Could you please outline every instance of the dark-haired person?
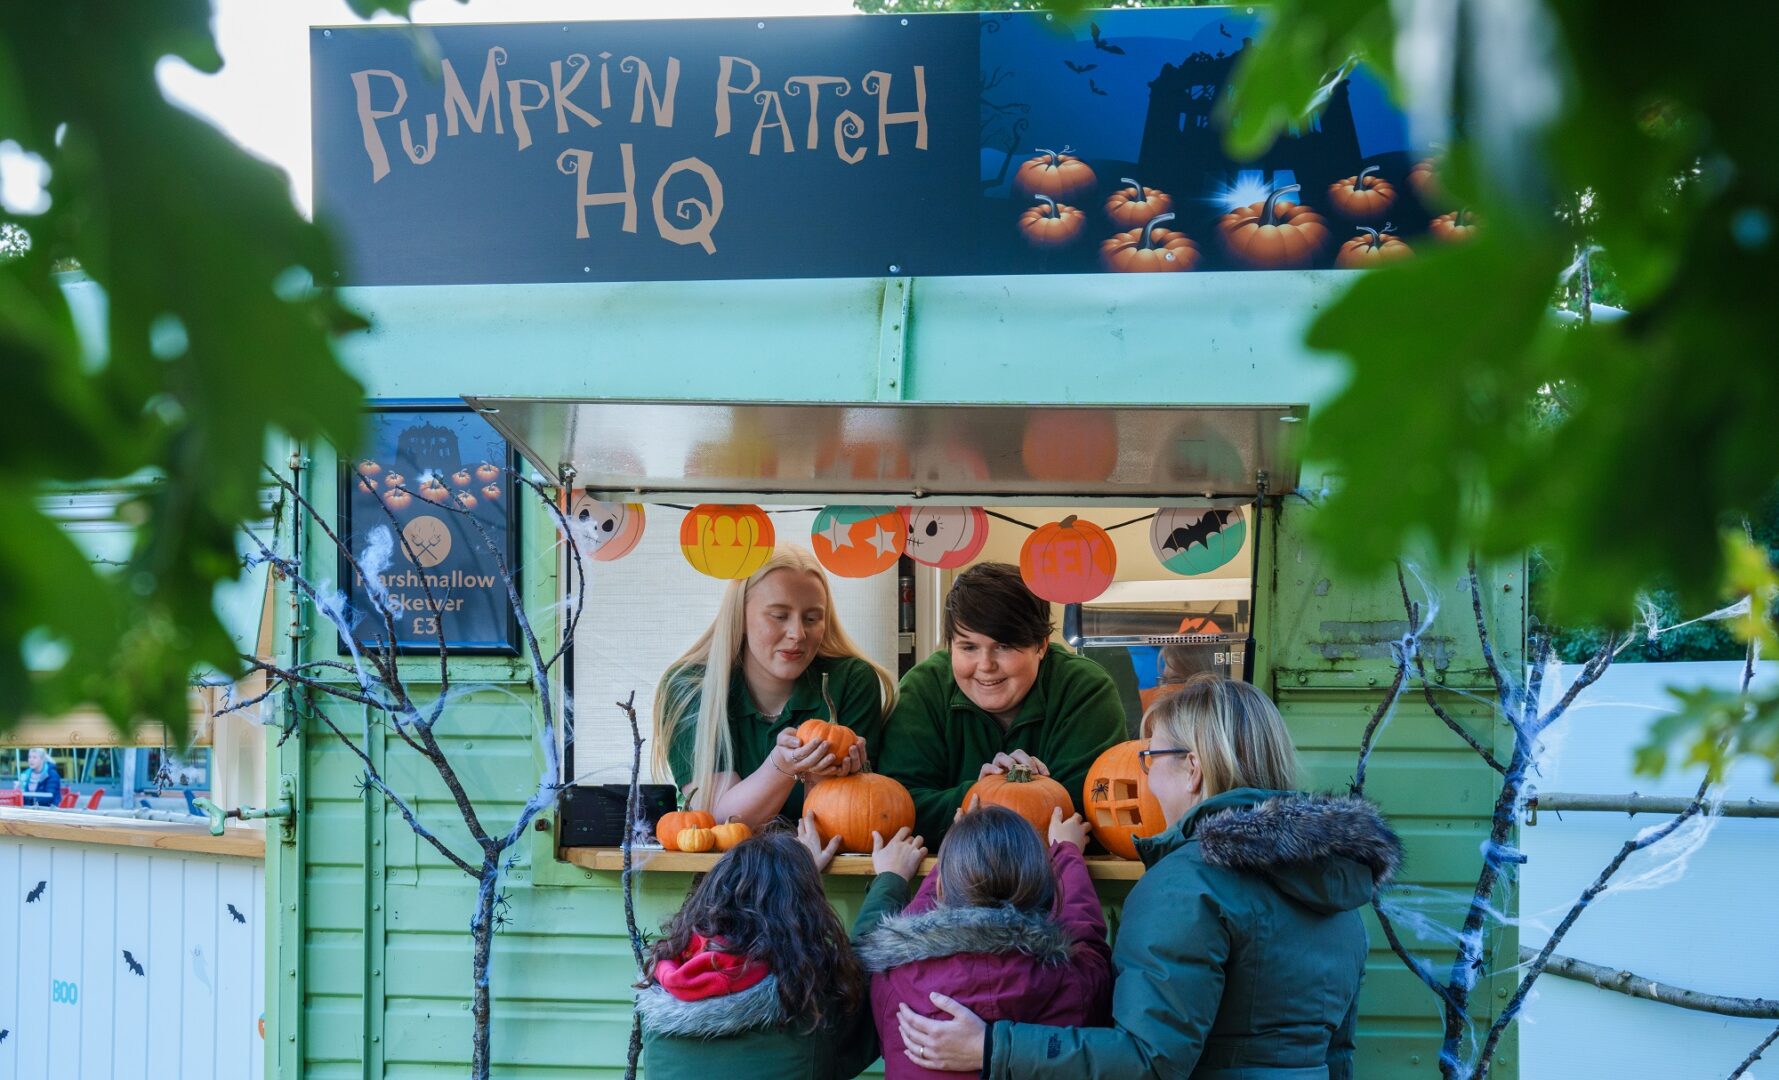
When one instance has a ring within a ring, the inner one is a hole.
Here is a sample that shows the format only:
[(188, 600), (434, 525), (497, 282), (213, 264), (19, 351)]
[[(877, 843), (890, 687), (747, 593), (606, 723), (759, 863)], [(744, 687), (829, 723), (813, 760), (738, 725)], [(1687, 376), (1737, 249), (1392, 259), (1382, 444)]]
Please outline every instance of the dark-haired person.
[(878, 770), (900, 781), (912, 793), (916, 808), (916, 831), (937, 845), (969, 787), (982, 777), (1021, 764), (1061, 782), (1081, 811), (1081, 787), (1094, 759), (1124, 738), (1124, 711), (1114, 682), (1096, 663), (1051, 642), (1051, 607), (1027, 588), (1015, 566), (983, 562), (959, 574), (946, 597), (942, 631), (946, 647), (914, 666), (903, 676), (878, 758)]

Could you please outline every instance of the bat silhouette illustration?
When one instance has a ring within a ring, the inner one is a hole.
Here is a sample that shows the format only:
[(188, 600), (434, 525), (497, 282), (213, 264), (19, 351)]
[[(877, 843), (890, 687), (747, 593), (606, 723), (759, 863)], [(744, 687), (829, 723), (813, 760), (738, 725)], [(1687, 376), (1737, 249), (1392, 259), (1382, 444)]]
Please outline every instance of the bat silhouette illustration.
[(129, 950), (122, 950), (122, 956), (129, 971), (133, 974), (139, 976), (145, 976), (144, 967), (132, 954)]
[(238, 923), (245, 924), (246, 920), (243, 914), (239, 912), (233, 904), (226, 904), (229, 915)]
[(1225, 37), (1233, 37), (1226, 29), (1223, 23), (1219, 21), (1218, 29), (1220, 34)]
[(1065, 59), (1064, 63), (1073, 73), (1082, 74), (1095, 69), (1100, 65), (1093, 63), (1081, 65)]
[(1094, 81), (1090, 76), (1089, 81), (1090, 90), (1095, 94), (1101, 96), (1108, 96), (1108, 92), (1098, 87)]
[(1116, 55), (1125, 55), (1125, 49), (1102, 40), (1100, 29), (1096, 23), (1090, 23), (1090, 31), (1094, 48)]
[(0, 1043), (3, 1043), (10, 1034), (10, 1029), (0, 1029)]
[(1168, 552), (1184, 552), (1194, 543), (1207, 544), (1209, 539), (1221, 532), (1235, 515), (1234, 510), (1208, 510), (1194, 523), (1176, 528), (1169, 535), (1161, 547)]
[(45, 891), (47, 884), (47, 880), (40, 880), (35, 887), (28, 894), (26, 898), (26, 903), (35, 903), (41, 898)]

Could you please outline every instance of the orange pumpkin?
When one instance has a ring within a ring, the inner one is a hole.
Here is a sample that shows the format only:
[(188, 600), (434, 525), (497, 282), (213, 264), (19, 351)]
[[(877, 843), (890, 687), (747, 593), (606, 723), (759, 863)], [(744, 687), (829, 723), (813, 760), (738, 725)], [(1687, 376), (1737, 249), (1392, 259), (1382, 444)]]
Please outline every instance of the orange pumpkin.
[(1182, 232), (1157, 228), (1158, 224), (1175, 219), (1175, 213), (1167, 212), (1156, 215), (1140, 228), (1118, 234), (1100, 244), (1100, 259), (1105, 269), (1114, 272), (1169, 272), (1191, 270), (1198, 264), (1200, 252), (1196, 244)]
[(1478, 225), (1476, 215), (1461, 207), (1459, 210), (1434, 218), (1430, 224), (1429, 231), (1435, 238), (1443, 242), (1464, 242), (1474, 239)]
[(360, 475), (366, 477), (373, 477), (381, 473), (382, 469), (381, 465), (373, 460), (366, 459), (357, 464), (357, 470)]
[(387, 492), (383, 497), (384, 504), (392, 511), (404, 511), (409, 508), (412, 502), (412, 495), (404, 489), (395, 489)]
[(1083, 603), (1100, 595), (1112, 582), (1116, 569), (1116, 551), (1112, 540), (1102, 527), (1071, 515), (1058, 522), (1047, 524), (1033, 531), (1021, 549), (1020, 568), (1022, 579), (1037, 596), (1056, 603)]
[(808, 791), (804, 803), (805, 812), (813, 816), (818, 834), (824, 841), (837, 835), (841, 837), (842, 850), (851, 853), (869, 853), (872, 848), (872, 835), (875, 830), (887, 841), (901, 828), (915, 826), (915, 809), (911, 795), (899, 782), (881, 774), (859, 773), (850, 776), (826, 779)]
[(1336, 182), (1328, 188), (1329, 204), (1345, 217), (1357, 221), (1374, 221), (1386, 215), (1396, 199), (1395, 187), (1384, 179), (1370, 175), (1379, 171), (1379, 167), (1374, 165), (1367, 167), (1355, 175)]
[(1440, 182), (1439, 171), (1441, 162), (1438, 157), (1419, 160), (1410, 170), (1407, 177), (1408, 182), (1425, 205), (1434, 206), (1446, 203), (1447, 196)]
[(1036, 156), (1021, 165), (1015, 175), (1013, 183), (1016, 190), (1027, 198), (1045, 194), (1061, 203), (1092, 192), (1097, 180), (1091, 168), (1070, 153), (1070, 148), (1065, 146), (1062, 152), (1039, 148)]
[(687, 828), (679, 831), (676, 836), (677, 850), (694, 853), (707, 852), (717, 847), (717, 841), (713, 828)]
[(714, 826), (708, 831), (713, 835), (716, 849), (722, 852), (728, 851), (752, 835), (750, 827), (744, 822), (732, 820), (724, 824)]
[(747, 578), (762, 567), (771, 556), (775, 540), (774, 528), (766, 513), (754, 505), (700, 504), (687, 514), (681, 523), (680, 542), (684, 556), (694, 569), (709, 576), (721, 579)]
[(1294, 184), (1275, 190), (1264, 200), (1226, 214), (1219, 222), (1226, 248), (1235, 261), (1257, 268), (1285, 268), (1309, 266), (1329, 234), (1323, 217), (1301, 203), (1280, 207), (1279, 198), (1302, 189)]
[(1063, 785), (1052, 778), (1035, 774), (1025, 765), (1013, 765), (1006, 773), (981, 777), (966, 793), (960, 806), (967, 809), (973, 798), (980, 797), (982, 806), (1000, 806), (1013, 811), (1032, 824), (1041, 837), (1047, 836), (1053, 810), (1060, 807), (1065, 818), (1075, 812), (1070, 794)]
[(1129, 186), (1129, 190), (1121, 189), (1109, 197), (1104, 205), (1105, 215), (1117, 229), (1124, 230), (1141, 228), (1156, 217), (1172, 210), (1172, 199), (1170, 195), (1157, 189), (1144, 187), (1134, 178), (1121, 178), (1119, 182)]
[(1134, 840), (1159, 834), (1166, 826), (1161, 806), (1151, 791), (1141, 770), (1137, 753), (1147, 747), (1147, 740), (1138, 739), (1120, 743), (1101, 754), (1089, 768), (1083, 787), (1082, 801), (1092, 833), (1108, 851), (1122, 858), (1135, 860), (1138, 856)]
[(666, 813), (658, 820), (655, 834), (665, 850), (679, 850), (676, 839), (682, 830), (698, 828), (709, 828), (715, 825), (715, 819), (709, 812), (698, 810), (689, 810)]
[(859, 740), (857, 734), (851, 729), (843, 725), (829, 722), (821, 718), (813, 718), (803, 722), (796, 730), (796, 735), (804, 745), (826, 739), (832, 752), (837, 760), (842, 759)]
[(1075, 207), (1059, 203), (1047, 195), (1038, 194), (1033, 197), (1041, 204), (1026, 210), (1018, 219), (1018, 229), (1029, 245), (1036, 248), (1049, 249), (1064, 247), (1080, 238), (1084, 231), (1086, 220), (1085, 214)]
[(1360, 236), (1344, 243), (1336, 256), (1335, 267), (1345, 269), (1365, 268), (1413, 256), (1413, 251), (1408, 245), (1393, 235), (1393, 226), (1387, 223), (1381, 230), (1363, 226), (1359, 227)]

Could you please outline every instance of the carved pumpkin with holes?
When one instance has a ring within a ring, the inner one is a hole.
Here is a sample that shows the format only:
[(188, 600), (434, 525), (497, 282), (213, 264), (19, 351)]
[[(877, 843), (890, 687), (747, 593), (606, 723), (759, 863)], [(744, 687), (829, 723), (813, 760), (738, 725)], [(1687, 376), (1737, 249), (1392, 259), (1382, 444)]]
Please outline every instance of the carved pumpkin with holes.
[(1160, 190), (1142, 186), (1138, 180), (1131, 178), (1121, 178), (1120, 182), (1126, 186), (1110, 196), (1104, 204), (1104, 211), (1108, 220), (1119, 230), (1140, 229), (1159, 215), (1173, 211), (1173, 201), (1171, 196)]
[(1466, 209), (1461, 208), (1456, 211), (1442, 215), (1433, 219), (1429, 227), (1430, 234), (1439, 241), (1463, 243), (1475, 238), (1478, 222), (1476, 215)]
[(1413, 250), (1393, 234), (1393, 226), (1387, 223), (1381, 230), (1360, 225), (1358, 237), (1344, 243), (1336, 256), (1335, 267), (1345, 269), (1356, 269), (1377, 266), (1387, 262), (1413, 257)]
[(915, 821), (915, 807), (911, 796), (905, 787), (891, 777), (874, 773), (859, 773), (850, 776), (829, 778), (807, 792), (804, 804), (805, 812), (813, 817), (818, 835), (824, 842), (837, 835), (841, 837), (841, 850), (850, 853), (869, 853), (872, 849), (872, 832), (877, 832), (887, 840), (903, 827), (913, 828)]
[(1116, 572), (1116, 551), (1113, 541), (1104, 529), (1070, 514), (1061, 521), (1047, 524), (1033, 531), (1021, 549), (1019, 564), (1022, 579), (1037, 596), (1055, 603), (1084, 603), (1100, 595), (1111, 584)]
[(1174, 272), (1191, 270), (1198, 265), (1201, 253), (1195, 242), (1181, 232), (1157, 227), (1176, 218), (1173, 212), (1158, 215), (1139, 228), (1117, 235), (1101, 243), (1100, 260), (1105, 269), (1114, 272)]
[(1096, 759), (1087, 772), (1082, 794), (1087, 821), (1096, 839), (1111, 853), (1125, 859), (1138, 859), (1135, 840), (1156, 835), (1167, 827), (1161, 805), (1152, 793), (1142, 772), (1137, 754), (1147, 747), (1147, 740), (1139, 739), (1121, 743), (1107, 750)]
[(1352, 221), (1375, 221), (1385, 217), (1397, 198), (1394, 186), (1376, 174), (1380, 168), (1374, 165), (1365, 168), (1357, 174), (1331, 184), (1328, 189), (1328, 202), (1332, 209)]
[(746, 578), (761, 568), (771, 556), (775, 542), (774, 527), (765, 512), (755, 505), (700, 504), (687, 514), (681, 523), (680, 542), (683, 554), (694, 569), (709, 576), (725, 580)]
[(981, 550), (988, 539), (989, 523), (986, 512), (980, 507), (922, 506), (901, 508), (907, 529), (905, 551), (915, 562), (942, 569), (956, 569), (969, 563)]
[[(647, 523), (644, 507), (637, 503), (611, 503), (598, 500), (583, 492), (577, 494), (569, 510), (569, 519), (575, 534), (575, 540), (583, 555), (589, 555), (597, 561), (615, 561), (630, 553), (640, 541)], [(489, 490), (497, 490), (497, 485), (490, 484)]]
[(1300, 191), (1302, 185), (1289, 185), (1274, 191), (1265, 199), (1225, 215), (1219, 223), (1226, 249), (1234, 261), (1253, 268), (1269, 269), (1309, 267), (1328, 237), (1327, 225), (1320, 215), (1301, 203), (1283, 204), (1279, 201), (1286, 195)]
[(1013, 185), (1020, 194), (1027, 197), (1044, 195), (1061, 202), (1076, 200), (1081, 196), (1091, 193), (1098, 181), (1088, 165), (1070, 153), (1070, 148), (1066, 147), (1061, 151), (1039, 148), (1036, 155), (1021, 165), (1015, 174)]
[(1039, 204), (1023, 212), (1018, 221), (1018, 230), (1029, 246), (1041, 249), (1052, 249), (1064, 247), (1078, 240), (1085, 233), (1086, 215), (1076, 207), (1059, 203), (1048, 195), (1034, 195)]

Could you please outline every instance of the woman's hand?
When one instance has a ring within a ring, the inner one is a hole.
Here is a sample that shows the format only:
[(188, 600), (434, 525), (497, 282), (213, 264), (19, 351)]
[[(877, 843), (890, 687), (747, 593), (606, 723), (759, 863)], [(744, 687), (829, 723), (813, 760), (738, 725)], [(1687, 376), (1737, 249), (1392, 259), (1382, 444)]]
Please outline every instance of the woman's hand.
[(915, 874), (926, 854), (923, 837), (917, 836), (910, 838), (911, 828), (903, 827), (886, 843), (879, 832), (873, 831), (872, 861), (874, 870), (878, 874), (893, 873), (907, 880)]
[(818, 873), (825, 872), (838, 851), (842, 838), (837, 834), (823, 845), (811, 814), (807, 813), (799, 821), (797, 827), (797, 838), (810, 852), (815, 862)]
[(1064, 820), (1061, 807), (1054, 807), (1048, 831), (1048, 839), (1051, 844), (1066, 842), (1074, 844), (1078, 850), (1084, 851), (1091, 830), (1079, 812)]
[(929, 997), (934, 1006), (950, 1014), (951, 1020), (937, 1020), (919, 1016), (904, 1003), (898, 1004), (898, 1030), (904, 1044), (904, 1052), (911, 1062), (931, 1070), (974, 1073), (982, 1068), (985, 1024), (972, 1010), (941, 994), (930, 992)]
[(782, 774), (800, 779), (806, 778), (810, 773), (833, 766), (835, 758), (829, 751), (829, 745), (825, 739), (804, 745), (793, 729), (785, 728), (776, 735), (774, 748), (768, 756), (768, 762)]
[(992, 761), (983, 765), (979, 773), (979, 779), (991, 775), (1003, 774), (1015, 765), (1022, 765), (1036, 775), (1049, 776), (1050, 772), (1046, 764), (1022, 749), (1017, 749), (1009, 753), (997, 753)]
[(806, 786), (813, 786), (821, 780), (832, 777), (842, 777), (856, 774), (863, 770), (867, 759), (864, 741), (861, 737), (844, 757), (837, 759), (829, 766), (804, 773), (803, 780)]

